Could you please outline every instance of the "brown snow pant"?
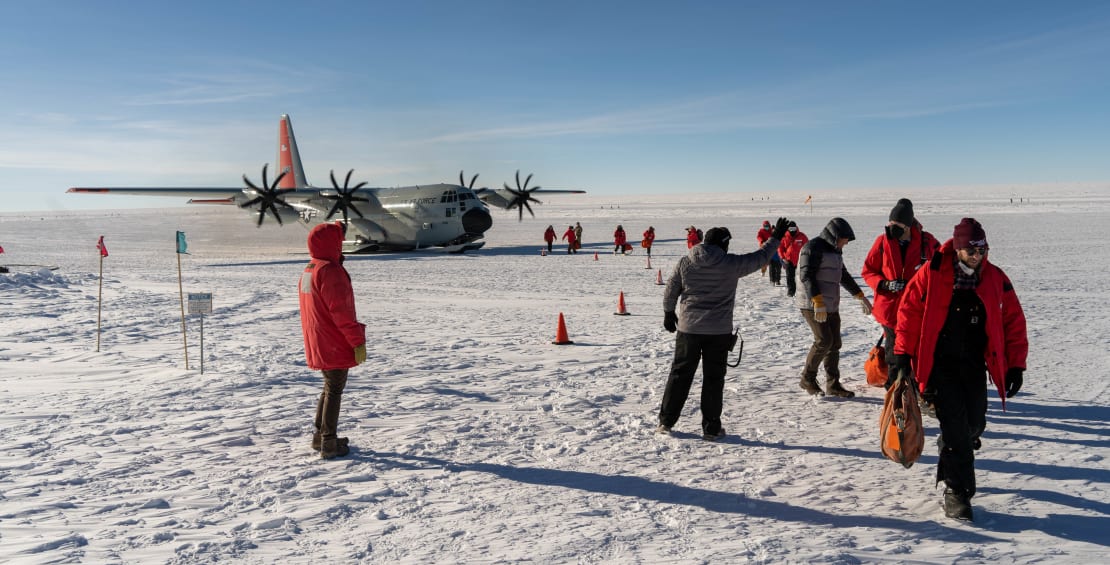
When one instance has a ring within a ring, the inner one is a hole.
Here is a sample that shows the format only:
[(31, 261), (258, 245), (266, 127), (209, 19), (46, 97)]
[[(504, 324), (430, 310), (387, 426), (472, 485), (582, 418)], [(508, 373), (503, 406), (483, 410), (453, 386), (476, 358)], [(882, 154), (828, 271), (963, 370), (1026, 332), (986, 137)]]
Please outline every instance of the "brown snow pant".
[(323, 391), (319, 398), (314, 425), (318, 436), (324, 441), (336, 439), (339, 413), (343, 391), (347, 381), (348, 369), (322, 370), (324, 380)]

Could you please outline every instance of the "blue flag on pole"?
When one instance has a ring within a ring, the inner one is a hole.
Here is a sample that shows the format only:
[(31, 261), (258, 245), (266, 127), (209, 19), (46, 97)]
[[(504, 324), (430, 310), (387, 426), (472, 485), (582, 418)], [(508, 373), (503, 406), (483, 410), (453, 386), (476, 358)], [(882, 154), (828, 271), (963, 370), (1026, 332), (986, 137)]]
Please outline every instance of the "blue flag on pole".
[(177, 248), (176, 252), (179, 254), (187, 254), (186, 234), (181, 231), (176, 231), (176, 240)]

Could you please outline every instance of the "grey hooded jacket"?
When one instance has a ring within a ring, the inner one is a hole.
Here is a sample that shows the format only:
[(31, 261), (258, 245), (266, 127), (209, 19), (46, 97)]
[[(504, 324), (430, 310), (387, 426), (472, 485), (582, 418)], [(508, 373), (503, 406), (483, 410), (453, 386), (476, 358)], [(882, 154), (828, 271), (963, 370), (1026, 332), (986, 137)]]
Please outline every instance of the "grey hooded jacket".
[(710, 335), (729, 334), (733, 332), (733, 314), (737, 282), (739, 278), (756, 271), (769, 262), (779, 244), (779, 239), (771, 237), (758, 250), (742, 255), (728, 253), (716, 245), (699, 244), (692, 247), (687, 254), (679, 260), (665, 287), (663, 305), (665, 312), (675, 312), (681, 296), (682, 309), (678, 316), (677, 329), (684, 333)]
[(812, 298), (818, 294), (823, 295), (826, 309), (828, 313), (838, 312), (840, 299), (840, 285), (853, 296), (861, 294), (860, 288), (844, 265), (842, 252), (835, 246), (839, 238), (855, 239), (853, 230), (846, 220), (838, 217), (832, 219), (817, 238), (810, 240), (800, 251), (797, 273), (799, 282), (796, 303), (802, 310), (814, 310)]

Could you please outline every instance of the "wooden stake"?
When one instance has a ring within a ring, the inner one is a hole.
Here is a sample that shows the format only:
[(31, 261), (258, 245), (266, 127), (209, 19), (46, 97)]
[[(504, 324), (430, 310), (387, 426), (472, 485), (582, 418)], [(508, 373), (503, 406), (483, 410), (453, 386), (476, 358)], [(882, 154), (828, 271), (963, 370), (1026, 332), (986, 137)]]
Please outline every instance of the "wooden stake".
[(177, 257), (179, 276), (179, 292), (181, 308), (181, 319), (183, 340), (185, 359), (185, 366), (186, 370), (189, 370), (189, 365), (187, 343), (187, 338), (185, 320), (185, 314), (183, 292), (180, 253), (177, 253)]

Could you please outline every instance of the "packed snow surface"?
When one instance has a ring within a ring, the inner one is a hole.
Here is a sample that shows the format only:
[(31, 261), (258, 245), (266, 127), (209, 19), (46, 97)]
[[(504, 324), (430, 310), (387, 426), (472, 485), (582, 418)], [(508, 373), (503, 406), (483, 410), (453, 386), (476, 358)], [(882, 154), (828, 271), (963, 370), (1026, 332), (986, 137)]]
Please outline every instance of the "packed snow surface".
[[(615, 562), (626, 563), (901, 562), (1104, 563), (1110, 541), (1110, 401), (1110, 289), (1105, 280), (1110, 193), (1102, 189), (1046, 192), (860, 191), (814, 196), (812, 207), (796, 194), (648, 197), (559, 197), (544, 201), (535, 219), (497, 210), (486, 248), (460, 256), (433, 252), (347, 257), (360, 317), (367, 325), (368, 361), (351, 371), (339, 426), (353, 446), (351, 456), (325, 462), (311, 449), (312, 417), (322, 379), (305, 366), (295, 284), (306, 260), (302, 227), (255, 226), (243, 211), (214, 207), (0, 214), (0, 264), (14, 265), (0, 280), (0, 556), (5, 563), (284, 563)], [(1030, 351), (1024, 389), (1002, 409), (992, 389), (986, 431), (976, 462), (979, 484), (973, 524), (945, 519), (934, 483), (936, 420), (925, 419), (929, 434), (925, 455), (909, 470), (880, 456), (877, 425), (883, 390), (866, 386), (862, 363), (881, 329), (846, 300), (841, 372), (855, 399), (812, 398), (798, 388), (798, 375), (812, 336), (791, 300), (757, 273), (739, 281), (735, 316), (744, 340), (742, 363), (727, 376), (723, 422), (729, 436), (717, 443), (701, 440), (698, 407), (700, 375), (672, 438), (652, 433), (675, 343), (662, 326), (660, 270), (664, 279), (685, 251), (684, 226), (731, 228), (733, 253), (752, 250), (761, 220), (788, 215), (812, 239), (834, 215), (848, 219), (859, 237), (844, 252), (854, 274), (899, 196), (913, 199), (918, 219), (943, 242), (962, 216), (977, 217), (986, 229), (993, 261), (1012, 278), (1028, 319)], [(543, 230), (552, 223), (559, 234), (576, 221), (583, 222), (585, 246), (578, 255), (541, 254)], [(659, 235), (649, 268), (643, 250), (615, 257), (610, 236), (619, 222), (633, 241), (651, 224)], [(180, 291), (214, 293), (214, 312), (202, 320), (190, 314), (182, 336)], [(574, 345), (552, 345), (560, 312)], [(174, 254), (176, 230), (186, 231), (190, 255)], [(111, 254), (101, 264), (94, 243), (102, 234)], [(622, 290), (631, 316), (613, 316)]]

